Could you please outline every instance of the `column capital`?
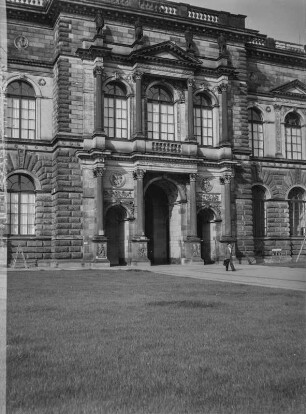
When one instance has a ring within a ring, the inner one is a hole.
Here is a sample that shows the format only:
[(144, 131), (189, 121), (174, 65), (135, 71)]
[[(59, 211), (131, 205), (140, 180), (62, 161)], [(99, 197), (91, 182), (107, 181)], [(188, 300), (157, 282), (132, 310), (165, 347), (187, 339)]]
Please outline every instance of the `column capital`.
[(93, 175), (95, 178), (100, 177), (102, 177), (103, 176), (106, 169), (104, 168), (106, 167), (97, 166), (95, 167), (94, 167), (93, 171)]
[(227, 172), (225, 173), (220, 177), (220, 181), (221, 185), (231, 184), (230, 183), (233, 177), (233, 174), (231, 172)]
[(138, 180), (143, 179), (146, 172), (146, 170), (142, 169), (138, 168), (140, 169), (136, 169), (133, 173), (133, 176), (134, 180)]
[(188, 78), (187, 81), (187, 86), (193, 88), (195, 83), (195, 82), (194, 78)]
[(218, 92), (222, 94), (222, 93), (227, 92), (228, 88), (228, 83), (224, 82), (223, 82), (219, 85), (218, 86)]
[(133, 81), (136, 82), (137, 80), (141, 80), (143, 77), (144, 73), (140, 71), (138, 71), (138, 70), (134, 72), (132, 76)]
[(98, 65), (94, 67), (93, 71), (94, 77), (101, 76), (103, 75), (104, 70), (103, 66)]
[(190, 175), (189, 173), (190, 182), (195, 182), (199, 175), (196, 173), (191, 173)]

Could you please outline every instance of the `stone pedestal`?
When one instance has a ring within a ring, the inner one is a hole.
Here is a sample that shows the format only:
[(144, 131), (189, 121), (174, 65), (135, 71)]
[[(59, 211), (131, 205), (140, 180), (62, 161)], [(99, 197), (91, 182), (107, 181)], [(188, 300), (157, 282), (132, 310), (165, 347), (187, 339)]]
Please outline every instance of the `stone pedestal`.
[(101, 235), (96, 235), (98, 236), (93, 237), (92, 241), (94, 245), (94, 259), (91, 265), (92, 268), (104, 267), (108, 267), (110, 266), (110, 262), (107, 258), (107, 239), (106, 237)]
[(182, 264), (203, 264), (203, 260), (201, 257), (201, 246), (200, 239), (197, 237), (188, 237), (188, 238), (184, 240), (184, 244), (185, 256), (182, 260)]
[(146, 265), (150, 266), (151, 264), (150, 260), (148, 258), (148, 251), (147, 247), (149, 240), (149, 239), (144, 236), (143, 237), (135, 238), (131, 240), (131, 244), (132, 256), (131, 265)]

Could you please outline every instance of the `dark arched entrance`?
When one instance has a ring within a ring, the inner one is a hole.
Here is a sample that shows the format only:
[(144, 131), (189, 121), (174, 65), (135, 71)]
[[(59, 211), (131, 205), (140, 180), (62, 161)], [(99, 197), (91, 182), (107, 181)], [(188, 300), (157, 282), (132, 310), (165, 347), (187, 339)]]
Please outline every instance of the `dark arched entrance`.
[(126, 212), (124, 208), (120, 206), (112, 206), (107, 212), (105, 220), (105, 234), (108, 240), (107, 246), (107, 256), (109, 261), (111, 265), (125, 265), (126, 263), (126, 223)]
[(214, 263), (218, 257), (216, 237), (216, 226), (215, 215), (212, 210), (207, 208), (202, 210), (198, 213), (197, 220), (197, 234), (201, 241), (201, 258), (204, 260), (204, 264)]
[(148, 247), (148, 257), (152, 264), (169, 264), (169, 213), (168, 198), (164, 190), (155, 184), (151, 184), (147, 190), (145, 196), (145, 234), (149, 240)]

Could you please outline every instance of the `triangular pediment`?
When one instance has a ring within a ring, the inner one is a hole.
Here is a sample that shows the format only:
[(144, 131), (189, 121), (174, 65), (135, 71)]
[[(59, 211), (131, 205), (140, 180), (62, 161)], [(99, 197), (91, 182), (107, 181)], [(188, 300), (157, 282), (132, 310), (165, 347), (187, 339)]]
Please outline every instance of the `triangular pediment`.
[(280, 95), (296, 97), (306, 99), (306, 85), (302, 82), (297, 79), (295, 80), (280, 86), (270, 91), (272, 92), (272, 93)]
[(178, 46), (174, 42), (168, 41), (150, 46), (143, 47), (133, 51), (129, 56), (129, 60), (136, 61), (140, 61), (142, 60), (154, 62), (167, 63), (188, 66), (201, 66), (201, 61), (194, 56), (194, 54), (186, 52), (186, 51)]

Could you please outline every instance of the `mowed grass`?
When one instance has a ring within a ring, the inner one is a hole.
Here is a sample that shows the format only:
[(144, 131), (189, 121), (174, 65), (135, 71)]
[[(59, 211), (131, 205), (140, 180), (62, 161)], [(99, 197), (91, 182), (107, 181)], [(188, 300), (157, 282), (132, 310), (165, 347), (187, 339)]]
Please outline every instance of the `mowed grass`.
[(305, 345), (305, 297), (302, 292), (270, 289), (226, 283), (219, 283), (159, 275), (149, 272), (105, 270), (101, 271), (70, 271), (8, 272), (7, 413), (38, 414), (69, 413), (150, 414), (214, 414), (301, 414), (306, 412)]

